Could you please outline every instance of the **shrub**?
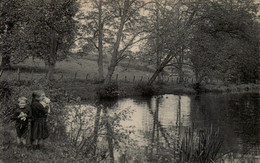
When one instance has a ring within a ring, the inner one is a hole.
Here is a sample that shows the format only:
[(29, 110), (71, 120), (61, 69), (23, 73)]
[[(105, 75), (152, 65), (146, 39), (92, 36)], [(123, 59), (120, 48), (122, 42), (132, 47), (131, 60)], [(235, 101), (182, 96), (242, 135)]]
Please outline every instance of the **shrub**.
[(194, 83), (192, 86), (192, 87), (198, 94), (204, 92), (208, 92), (208, 89), (205, 89), (207, 88), (200, 83)]
[(102, 85), (96, 88), (96, 90), (95, 90), (97, 95), (99, 99), (110, 99), (117, 98), (119, 94), (118, 91), (118, 85), (117, 83), (111, 82), (112, 83)]
[(10, 84), (8, 82), (4, 81), (3, 80), (0, 84), (0, 91), (1, 89), (0, 93), (2, 93), (0, 95), (1, 99), (7, 98), (8, 99), (9, 99), (11, 95), (11, 91)]
[(153, 96), (157, 92), (153, 85), (149, 85), (146, 83), (138, 83), (135, 87), (134, 85), (134, 89), (139, 92), (140, 92), (141, 95), (147, 97)]

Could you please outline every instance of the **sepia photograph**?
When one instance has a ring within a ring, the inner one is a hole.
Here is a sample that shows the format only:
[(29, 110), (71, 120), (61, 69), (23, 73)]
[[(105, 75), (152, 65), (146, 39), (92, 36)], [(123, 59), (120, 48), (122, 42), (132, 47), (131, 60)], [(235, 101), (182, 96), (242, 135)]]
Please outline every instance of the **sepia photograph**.
[(19, 162), (30, 163), (260, 163), (260, 0), (0, 0), (0, 163), (15, 163)]

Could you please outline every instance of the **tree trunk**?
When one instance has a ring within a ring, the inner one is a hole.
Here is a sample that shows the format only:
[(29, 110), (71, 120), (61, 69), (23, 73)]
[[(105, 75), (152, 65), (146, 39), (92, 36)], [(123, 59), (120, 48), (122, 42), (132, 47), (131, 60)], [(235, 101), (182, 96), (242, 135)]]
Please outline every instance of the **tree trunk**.
[(55, 64), (56, 63), (52, 63), (47, 65), (48, 66), (47, 79), (51, 81), (52, 80), (54, 80)]
[(2, 60), (1, 69), (4, 70), (10, 69), (11, 67), (10, 61), (11, 57), (7, 54), (6, 54), (2, 56)]
[(94, 132), (93, 145), (93, 153), (94, 161), (95, 163), (97, 158), (96, 156), (96, 152), (98, 137), (98, 133), (100, 120), (101, 108), (102, 107), (98, 107), (97, 110), (95, 118), (94, 128)]
[(183, 83), (184, 79), (183, 65), (184, 61), (184, 49), (185, 48), (181, 47), (181, 53), (180, 57), (178, 61), (178, 67), (179, 71), (178, 69), (179, 78), (179, 82), (182, 83)]
[(47, 64), (48, 68), (47, 79), (49, 80), (53, 80), (54, 78), (54, 74), (55, 66), (57, 59), (57, 54), (58, 46), (57, 35), (56, 31), (52, 30), (50, 37), (49, 43), (50, 49), (49, 55), (47, 59)]
[(170, 54), (168, 54), (160, 64), (160, 65), (156, 70), (153, 75), (150, 79), (147, 84), (149, 85), (153, 85), (152, 84), (158, 76), (163, 70), (172, 59), (174, 57)]
[(114, 163), (114, 156), (113, 141), (113, 130), (111, 125), (108, 119), (109, 118), (108, 116), (108, 112), (106, 106), (104, 109), (105, 122), (107, 130), (107, 134), (106, 135), (108, 143), (109, 154), (110, 156), (110, 161), (108, 162), (113, 163)]
[(164, 69), (162, 68), (158, 68), (150, 79), (147, 84), (149, 85), (153, 85), (152, 84), (156, 79), (162, 71)]
[(1, 68), (2, 70), (6, 70), (11, 68), (11, 61), (10, 63), (11, 57), (11, 53), (10, 49), (12, 49), (12, 43), (10, 43), (9, 37), (13, 37), (11, 32), (14, 26), (15, 22), (11, 22), (13, 21), (9, 22), (5, 22), (3, 25), (1, 22), (1, 36), (0, 36), (3, 43), (1, 47), (2, 55), (2, 59)]
[(103, 81), (104, 80), (103, 63), (103, 27), (104, 25), (102, 21), (102, 8), (103, 0), (101, 0), (99, 1), (99, 5), (98, 9), (99, 11), (98, 26), (99, 30), (98, 41), (98, 50), (99, 54), (98, 59), (98, 79), (99, 81)]
[(155, 143), (155, 133), (157, 133), (156, 140), (157, 145), (156, 147), (156, 151), (158, 155), (159, 141), (159, 125), (158, 127), (157, 123), (159, 120), (159, 106), (160, 102), (159, 100), (161, 99), (157, 98), (156, 101), (156, 109), (153, 115), (153, 126), (152, 135), (151, 146), (150, 157), (149, 155), (150, 159), (150, 162), (156, 161), (154, 159), (154, 154), (153, 154)]
[(112, 76), (114, 72), (115, 68), (117, 65), (118, 60), (119, 48), (123, 32), (123, 30), (125, 22), (126, 19), (129, 6), (129, 0), (126, 0), (124, 3), (123, 15), (122, 15), (119, 28), (117, 32), (116, 41), (114, 45), (113, 53), (112, 56), (110, 66), (109, 65), (107, 76), (106, 76), (104, 84), (107, 84), (111, 82)]
[[(160, 30), (159, 26), (160, 24), (159, 19), (160, 21), (159, 16), (160, 18), (159, 11), (159, 3), (160, 2), (156, 1), (156, 62), (157, 70), (160, 66), (161, 60), (160, 49), (161, 51), (160, 46)], [(160, 82), (162, 81), (162, 77), (160, 72), (158, 75), (158, 81)]]
[(112, 76), (114, 72), (116, 65), (116, 61), (113, 61), (117, 59), (113, 59), (113, 58), (112, 56), (111, 62), (112, 62), (108, 68), (108, 72), (106, 78), (104, 82), (104, 84), (107, 84), (111, 82)]

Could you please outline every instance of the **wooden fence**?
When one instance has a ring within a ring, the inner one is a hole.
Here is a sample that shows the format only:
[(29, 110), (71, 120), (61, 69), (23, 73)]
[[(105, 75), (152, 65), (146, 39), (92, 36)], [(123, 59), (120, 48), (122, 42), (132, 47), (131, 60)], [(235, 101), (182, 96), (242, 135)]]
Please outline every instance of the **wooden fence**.
[[(22, 72), (19, 67), (16, 71), (1, 71), (0, 74), (0, 80), (14, 80), (18, 81), (25, 80), (34, 80), (41, 79), (46, 77), (46, 73), (38, 73), (33, 70), (29, 72)], [(70, 80), (75, 81), (80, 80), (93, 81), (97, 81), (97, 76), (92, 74), (86, 73), (88, 74), (84, 74), (77, 72), (72, 73), (74, 74), (68, 73), (55, 73), (55, 80)], [(117, 73), (113, 75), (112, 80), (116, 82), (124, 82), (131, 83), (140, 82), (146, 82), (150, 80), (151, 76), (145, 75), (137, 76), (135, 75), (129, 76)], [(160, 82), (167, 83), (178, 83), (181, 81), (180, 80), (178, 76), (162, 76)], [(186, 77), (183, 80), (184, 83), (193, 83), (195, 79)], [(155, 81), (159, 81), (158, 77)], [(8, 77), (5, 76), (10, 76)]]

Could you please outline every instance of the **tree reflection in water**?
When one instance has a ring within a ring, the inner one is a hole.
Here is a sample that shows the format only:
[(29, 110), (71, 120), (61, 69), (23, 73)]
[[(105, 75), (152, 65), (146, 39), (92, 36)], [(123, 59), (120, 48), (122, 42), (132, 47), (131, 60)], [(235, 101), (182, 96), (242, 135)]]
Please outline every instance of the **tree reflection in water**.
[[(224, 96), (210, 95), (195, 97), (193, 96), (189, 98), (182, 96), (169, 95), (169, 99), (165, 96), (157, 96), (152, 98), (132, 99), (125, 99), (117, 101), (101, 101), (95, 105), (95, 109), (91, 120), (92, 128), (79, 133), (85, 136), (86, 142), (80, 152), (93, 162), (174, 162), (190, 162), (214, 160), (219, 150), (222, 135), (225, 140), (223, 145), (224, 149), (229, 146), (234, 144), (237, 140), (233, 132), (237, 127), (239, 131), (243, 131), (241, 134), (252, 136), (253, 138), (257, 137), (256, 125), (259, 118), (256, 101), (248, 103), (247, 96), (240, 99), (235, 96), (233, 102), (231, 96)], [(242, 124), (236, 127), (237, 121), (248, 121), (250, 118), (252, 122), (247, 123), (254, 129), (250, 130), (245, 129), (246, 123), (238, 122)], [(250, 111), (246, 109), (249, 104)], [(220, 128), (220, 134), (216, 131)], [(253, 134), (248, 132), (253, 130)], [(245, 140), (244, 135), (241, 140)], [(229, 139), (233, 141), (228, 143)]]

